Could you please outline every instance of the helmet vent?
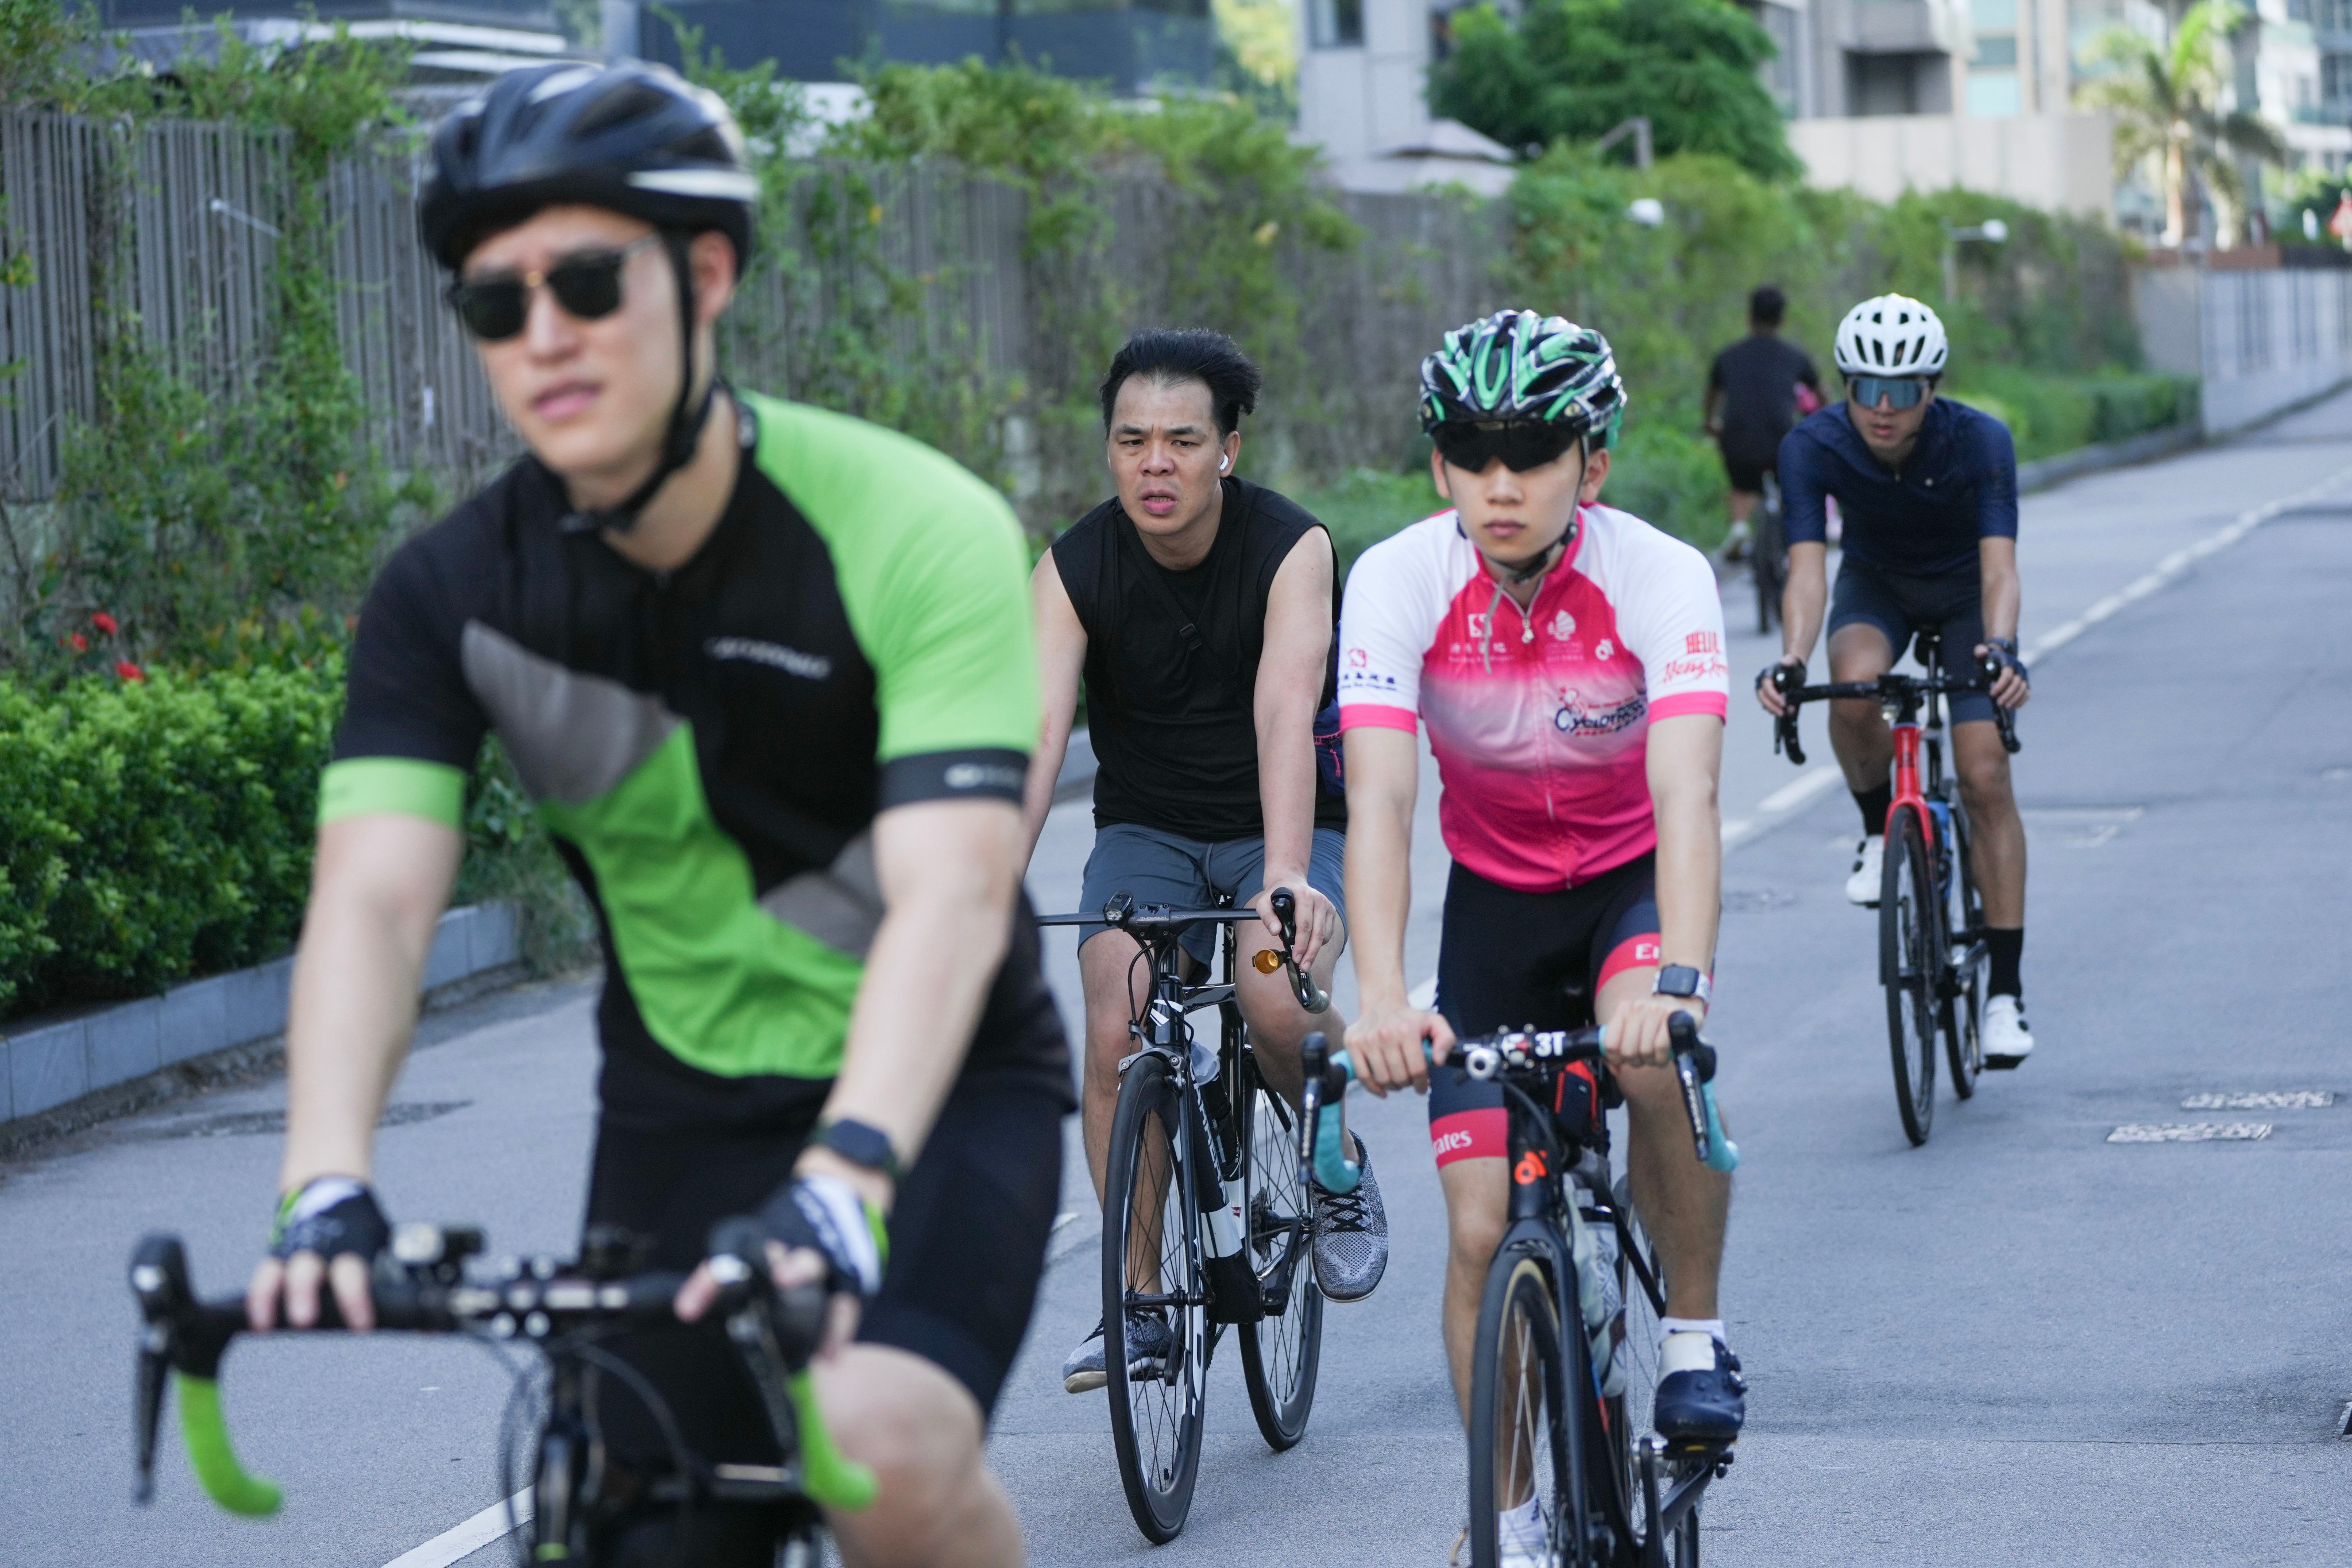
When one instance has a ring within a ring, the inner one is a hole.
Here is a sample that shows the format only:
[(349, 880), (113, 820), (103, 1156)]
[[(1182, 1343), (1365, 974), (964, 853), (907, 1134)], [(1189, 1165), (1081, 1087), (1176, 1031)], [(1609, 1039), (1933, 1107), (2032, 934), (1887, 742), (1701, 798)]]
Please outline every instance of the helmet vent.
[(661, 91), (642, 79), (623, 80), (580, 112), (572, 124), (572, 135), (576, 139), (583, 139), (631, 120), (652, 115), (677, 101), (674, 96)]

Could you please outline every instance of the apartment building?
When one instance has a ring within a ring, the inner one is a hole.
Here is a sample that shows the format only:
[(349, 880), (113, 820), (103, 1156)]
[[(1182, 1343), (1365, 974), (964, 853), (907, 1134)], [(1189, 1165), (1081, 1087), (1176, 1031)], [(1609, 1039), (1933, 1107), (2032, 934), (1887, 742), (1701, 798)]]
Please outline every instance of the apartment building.
[(1336, 178), (1348, 189), (1394, 192), (1437, 184), (1460, 184), (1484, 195), (1498, 195), (1510, 182), (1514, 153), (1459, 122), (1433, 117), (1426, 102), (1427, 70), (1446, 47), (1452, 14), (1467, 0), (1299, 0), (1298, 139), (1321, 146)]

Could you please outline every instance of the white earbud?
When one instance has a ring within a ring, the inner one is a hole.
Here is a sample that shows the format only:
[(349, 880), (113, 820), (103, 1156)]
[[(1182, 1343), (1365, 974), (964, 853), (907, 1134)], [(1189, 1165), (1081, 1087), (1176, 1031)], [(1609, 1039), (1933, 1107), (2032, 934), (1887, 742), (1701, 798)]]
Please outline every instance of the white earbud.
[(1220, 473), (1226, 471), (1230, 467), (1230, 457), (1221, 457), (1220, 463)]

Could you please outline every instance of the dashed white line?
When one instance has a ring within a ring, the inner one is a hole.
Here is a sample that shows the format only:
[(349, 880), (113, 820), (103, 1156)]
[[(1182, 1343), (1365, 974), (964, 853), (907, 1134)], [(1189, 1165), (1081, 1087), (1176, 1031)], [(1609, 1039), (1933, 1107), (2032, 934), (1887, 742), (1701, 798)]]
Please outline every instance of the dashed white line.
[(2110, 1143), (2147, 1143), (2221, 1141), (2259, 1141), (2268, 1139), (2273, 1129), (2270, 1123), (2127, 1124), (2116, 1127), (2105, 1141)]
[(490, 1506), (447, 1531), (393, 1560), (385, 1568), (448, 1568), (532, 1519), (532, 1500), (529, 1488), (502, 1501)]

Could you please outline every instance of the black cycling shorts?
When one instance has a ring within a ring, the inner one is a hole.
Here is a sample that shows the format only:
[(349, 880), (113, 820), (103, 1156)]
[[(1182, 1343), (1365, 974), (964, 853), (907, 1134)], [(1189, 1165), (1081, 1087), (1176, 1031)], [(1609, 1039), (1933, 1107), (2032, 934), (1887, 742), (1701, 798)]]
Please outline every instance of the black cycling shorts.
[[(1027, 1328), (1060, 1195), (1064, 1090), (1032, 1075), (982, 1069), (957, 1083), (894, 1204), (884, 1286), (864, 1310), (858, 1341), (900, 1348), (939, 1365), (971, 1392), (987, 1417)], [(586, 1223), (622, 1226), (653, 1239), (652, 1268), (686, 1270), (702, 1259), (714, 1221), (755, 1211), (786, 1180), (830, 1085), (813, 1081), (804, 1113), (788, 1126), (650, 1131), (607, 1120), (599, 1125)], [(773, 1465), (777, 1457), (756, 1392), (716, 1323), (635, 1331), (605, 1343), (648, 1377), (673, 1411), (685, 1445), (708, 1461)], [(609, 1375), (599, 1387), (600, 1421), (615, 1455), (639, 1474), (669, 1470), (668, 1447), (640, 1400)], [(769, 1568), (775, 1540), (764, 1515), (706, 1507), (697, 1533), (698, 1564)]]
[[(1462, 1037), (1508, 1028), (1576, 1029), (1590, 1026), (1598, 990), (1625, 969), (1655, 966), (1659, 961), (1659, 919), (1654, 892), (1654, 856), (1649, 853), (1561, 892), (1528, 893), (1502, 887), (1455, 863), (1451, 869), (1444, 909), (1435, 1009)], [(1428, 1111), (1436, 1164), (1479, 1157), (1507, 1158), (1507, 1121), (1500, 1088), (1440, 1065), (1432, 1068)], [(1568, 1077), (1582, 1079), (1588, 1117), (1593, 1110), (1594, 1074), (1577, 1068)], [(1565, 1102), (1554, 1108), (1574, 1119)]]
[(1763, 476), (1775, 471), (1778, 452), (1768, 455), (1741, 453), (1727, 448), (1721, 454), (1730, 490), (1751, 494), (1761, 494)]
[[(1972, 563), (1932, 576), (1907, 575), (1858, 563), (1849, 557), (1843, 561), (1834, 588), (1828, 628), (1831, 637), (1852, 623), (1878, 627), (1899, 660), (1918, 631), (1933, 631), (1940, 634), (1939, 668), (1951, 679), (1977, 679), (1974, 650), (1983, 640), (1980, 569)], [(1995, 708), (1988, 692), (1969, 691), (1947, 698), (1952, 722), (1993, 721)]]

